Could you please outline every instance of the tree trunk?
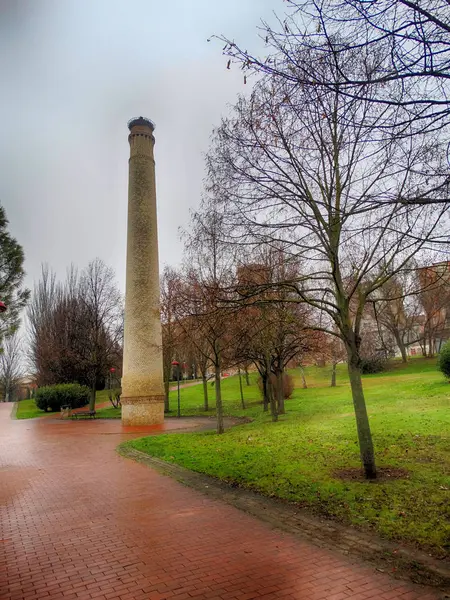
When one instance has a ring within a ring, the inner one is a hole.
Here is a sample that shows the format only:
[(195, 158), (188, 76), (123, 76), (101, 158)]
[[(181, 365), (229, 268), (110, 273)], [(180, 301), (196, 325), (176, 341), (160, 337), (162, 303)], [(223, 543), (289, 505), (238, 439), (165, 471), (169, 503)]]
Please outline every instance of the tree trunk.
[(336, 387), (336, 363), (332, 363), (331, 383), (331, 387)]
[(207, 379), (205, 375), (202, 375), (203, 392), (204, 400), (204, 410), (207, 411), (209, 410), (208, 395), (208, 386)]
[(267, 375), (263, 376), (262, 375), (263, 393), (263, 409), (266, 413), (267, 410), (268, 412), (269, 400), (268, 378)]
[(398, 331), (394, 331), (394, 336), (398, 347), (401, 353), (402, 361), (403, 363), (407, 363), (407, 353), (405, 345), (401, 336), (399, 332)]
[(434, 339), (431, 333), (430, 332), (429, 341), (429, 349), (428, 356), (429, 358), (433, 358), (434, 356)]
[(359, 363), (359, 357), (356, 349), (353, 353), (350, 349), (348, 352), (348, 369), (352, 392), (353, 401), (356, 419), (357, 429), (361, 459), (363, 466), (366, 479), (376, 479), (376, 469), (374, 451), (372, 438), (362, 385), (361, 374)]
[(91, 385), (90, 393), (89, 410), (94, 412), (95, 408), (96, 396), (96, 382), (94, 379), (94, 381)]
[(249, 375), (247, 365), (244, 369), (245, 379), (246, 381), (246, 385), (249, 386), (250, 384)]
[(220, 365), (215, 365), (215, 384), (216, 404), (217, 426), (217, 433), (220, 434), (224, 433), (223, 414), (223, 410), (221, 392)]
[(276, 382), (277, 404), (277, 410), (278, 414), (285, 414), (285, 410), (283, 382), (283, 371), (277, 372), (276, 377)]
[(164, 410), (167, 414), (170, 410), (169, 397), (169, 388), (170, 386), (169, 382), (169, 378), (166, 378), (164, 381), (165, 396), (164, 403)]
[(239, 367), (238, 372), (239, 378), (240, 392), (242, 409), (246, 409), (245, 404), (243, 390), (242, 381), (242, 377), (240, 368)]
[(419, 343), (421, 350), (423, 358), (424, 357), (426, 357), (426, 342), (425, 337), (420, 340), (419, 339)]
[(302, 368), (301, 364), (299, 368), (300, 370), (302, 381), (302, 389), (307, 389), (307, 384), (303, 367)]
[(277, 422), (278, 418), (277, 406), (276, 393), (275, 395), (276, 390), (273, 389), (273, 387), (272, 383), (268, 377), (268, 384), (267, 386), (268, 388), (270, 404), (272, 420), (273, 422)]

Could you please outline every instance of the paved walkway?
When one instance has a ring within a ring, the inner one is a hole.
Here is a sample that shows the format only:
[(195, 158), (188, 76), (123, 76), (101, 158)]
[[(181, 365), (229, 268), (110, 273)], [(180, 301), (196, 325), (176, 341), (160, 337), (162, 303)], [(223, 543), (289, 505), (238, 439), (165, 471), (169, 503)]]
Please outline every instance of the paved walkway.
[[(226, 599), (371, 600), (434, 600), (441, 597), (437, 592), (395, 580), (370, 568), (352, 564), (343, 557), (297, 540), (224, 503), (207, 497), (143, 465), (121, 458), (114, 450), (121, 441), (148, 433), (157, 434), (162, 428), (122, 428), (120, 421), (94, 421), (66, 422), (53, 419), (9, 420), (11, 405), (0, 405), (0, 497), (1, 503), (0, 600), (157, 600)], [(167, 429), (199, 425), (201, 420), (182, 419), (168, 421)]]

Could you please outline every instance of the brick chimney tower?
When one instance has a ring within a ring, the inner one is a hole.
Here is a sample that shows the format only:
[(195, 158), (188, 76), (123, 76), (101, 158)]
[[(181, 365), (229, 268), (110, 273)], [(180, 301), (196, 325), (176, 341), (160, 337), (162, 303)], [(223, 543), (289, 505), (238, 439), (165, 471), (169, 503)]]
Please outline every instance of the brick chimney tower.
[(127, 248), (126, 286), (122, 391), (121, 400), (123, 425), (144, 425), (161, 424), (164, 420), (164, 398), (160, 304), (157, 223), (155, 175), (153, 123), (148, 119), (141, 117), (131, 119), (128, 124), (130, 149), (129, 172)]

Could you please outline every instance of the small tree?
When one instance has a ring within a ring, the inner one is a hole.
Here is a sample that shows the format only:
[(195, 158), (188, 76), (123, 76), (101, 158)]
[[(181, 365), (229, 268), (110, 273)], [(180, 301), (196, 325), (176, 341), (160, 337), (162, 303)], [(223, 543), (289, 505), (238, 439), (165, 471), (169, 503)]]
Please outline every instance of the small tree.
[(176, 321), (176, 309), (177, 295), (179, 287), (179, 276), (173, 269), (166, 267), (163, 272), (160, 283), (162, 334), (163, 370), (165, 393), (165, 412), (170, 412), (169, 395), (169, 389), (172, 372), (172, 362), (176, 356), (180, 333), (180, 329)]
[(83, 316), (82, 320), (78, 324), (79, 339), (78, 340), (76, 358), (83, 363), (91, 391), (90, 410), (94, 410), (97, 384), (100, 378), (105, 378), (110, 367), (117, 363), (121, 348), (123, 333), (123, 307), (122, 298), (115, 281), (114, 271), (99, 259), (94, 259), (81, 274), (77, 297)]
[(347, 357), (345, 346), (339, 338), (333, 335), (324, 335), (322, 339), (323, 344), (321, 350), (321, 354), (325, 360), (331, 364), (331, 378), (330, 387), (336, 387), (336, 372), (338, 364), (346, 361)]
[[(248, 262), (238, 267), (238, 292), (247, 305), (237, 325), (242, 330), (247, 329), (247, 344), (239, 346), (238, 355), (239, 360), (252, 359), (261, 376), (264, 394), (265, 408), (270, 404), (273, 420), (277, 420), (278, 414), (285, 414), (285, 397), (283, 384), (285, 368), (294, 358), (298, 359), (311, 348), (312, 334), (308, 327), (310, 314), (310, 308), (293, 301), (292, 293), (285, 287), (276, 284), (299, 276), (298, 264), (290, 260), (280, 246), (260, 250), (256, 255), (253, 263)], [(243, 326), (247, 320), (247, 327)]]
[(202, 380), (203, 394), (203, 403), (205, 412), (209, 410), (208, 385), (208, 370), (211, 363), (210, 358), (211, 349), (207, 338), (203, 335), (202, 330), (195, 315), (183, 319), (182, 323), (179, 325), (183, 332), (182, 341), (182, 345), (186, 354), (190, 354), (194, 361), (196, 369), (198, 369)]
[(0, 356), (0, 386), (3, 392), (3, 398), (5, 402), (11, 401), (15, 399), (15, 394), (20, 378), (23, 374), (22, 365), (22, 355), (21, 342), (18, 333), (16, 332), (4, 339), (3, 346)]
[(50, 270), (49, 265), (42, 265), (40, 279), (34, 286), (32, 297), (27, 309), (28, 357), (31, 369), (35, 372), (38, 385), (48, 385), (56, 382), (52, 367), (56, 354), (53, 323), (57, 302), (60, 297), (61, 287), (56, 281), (56, 274)]
[(235, 309), (224, 301), (224, 295), (231, 285), (233, 259), (223, 242), (225, 224), (219, 212), (203, 205), (202, 209), (192, 215), (192, 230), (186, 241), (187, 258), (189, 263), (181, 287), (177, 306), (179, 324), (185, 330), (191, 328), (194, 321), (198, 333), (191, 339), (198, 352), (202, 353), (206, 365), (208, 360), (213, 367), (216, 399), (217, 433), (222, 434), (224, 430), (221, 385), (221, 372), (225, 366), (225, 358), (231, 347), (233, 337), (230, 325)]
[(450, 341), (447, 341), (441, 348), (438, 359), (438, 366), (439, 370), (443, 373), (446, 378), (450, 380)]

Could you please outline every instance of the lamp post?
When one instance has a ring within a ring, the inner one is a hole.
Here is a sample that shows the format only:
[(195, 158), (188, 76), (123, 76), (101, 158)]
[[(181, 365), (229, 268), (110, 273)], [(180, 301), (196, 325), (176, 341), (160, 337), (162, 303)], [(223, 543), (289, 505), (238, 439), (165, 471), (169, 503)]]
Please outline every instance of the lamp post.
[(172, 361), (172, 366), (176, 366), (177, 368), (177, 394), (178, 406), (177, 415), (178, 419), (181, 415), (180, 410), (180, 365), (178, 361)]

